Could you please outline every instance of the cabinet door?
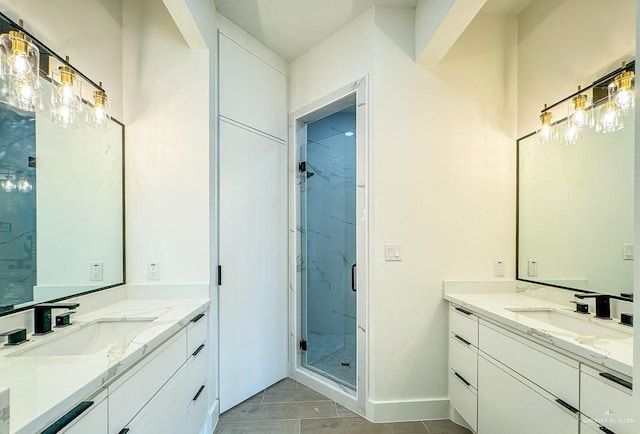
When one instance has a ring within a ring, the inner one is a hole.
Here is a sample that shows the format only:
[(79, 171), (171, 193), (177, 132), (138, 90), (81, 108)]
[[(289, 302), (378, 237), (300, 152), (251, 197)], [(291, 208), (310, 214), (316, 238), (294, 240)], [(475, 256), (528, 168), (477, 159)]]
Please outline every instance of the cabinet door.
[(478, 365), (478, 434), (578, 434), (579, 422), (577, 416), (568, 411), (557, 403), (542, 395), (541, 391), (536, 391), (499, 367), (480, 355)]
[(85, 434), (89, 433), (94, 434), (107, 434), (107, 424), (108, 420), (107, 415), (107, 400), (105, 398), (100, 402), (95, 404), (83, 414), (67, 429), (63, 431), (66, 434)]
[(124, 429), (128, 429), (127, 434), (186, 434), (187, 420), (187, 407), (188, 401), (186, 389), (186, 370), (183, 366), (145, 406), (141, 411)]

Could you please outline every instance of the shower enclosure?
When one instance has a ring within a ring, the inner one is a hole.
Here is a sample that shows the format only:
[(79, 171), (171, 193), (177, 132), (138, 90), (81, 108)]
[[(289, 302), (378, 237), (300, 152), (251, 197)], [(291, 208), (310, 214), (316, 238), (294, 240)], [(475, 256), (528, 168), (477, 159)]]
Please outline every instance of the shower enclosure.
[(357, 295), (356, 274), (356, 105), (352, 104), (347, 107), (306, 124), (306, 142), (300, 143), (298, 168), (301, 247), (298, 260), (301, 273), (302, 337), (300, 344), (303, 366), (351, 389), (356, 390), (356, 299)]

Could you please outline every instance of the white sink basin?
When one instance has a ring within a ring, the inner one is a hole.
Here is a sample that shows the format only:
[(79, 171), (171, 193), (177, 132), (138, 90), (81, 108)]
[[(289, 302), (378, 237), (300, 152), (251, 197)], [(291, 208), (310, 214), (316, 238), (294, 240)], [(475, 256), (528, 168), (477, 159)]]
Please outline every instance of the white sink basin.
[(150, 324), (153, 318), (149, 319), (119, 320), (104, 319), (82, 326), (75, 330), (58, 336), (52, 335), (49, 339), (45, 339), (41, 342), (35, 343), (33, 347), (16, 351), (9, 356), (14, 357), (64, 356), (93, 354), (111, 346), (122, 339), (133, 338), (137, 333)]
[(529, 309), (513, 308), (507, 310), (523, 316), (570, 332), (580, 336), (588, 336), (596, 338), (619, 339), (623, 339), (633, 335), (632, 329), (618, 324), (613, 321), (600, 320), (588, 315), (566, 312), (548, 308), (537, 308)]

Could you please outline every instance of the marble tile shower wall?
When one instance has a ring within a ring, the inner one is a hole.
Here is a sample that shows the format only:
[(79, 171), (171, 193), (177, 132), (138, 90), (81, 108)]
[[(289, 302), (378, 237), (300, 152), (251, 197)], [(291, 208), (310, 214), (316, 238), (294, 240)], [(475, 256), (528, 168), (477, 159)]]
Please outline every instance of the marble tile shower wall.
[(356, 186), (355, 135), (345, 135), (345, 132), (355, 132), (355, 112), (347, 109), (308, 125), (307, 132), (306, 161), (307, 165), (306, 182), (301, 183), (307, 198), (306, 220), (300, 225), (307, 238), (307, 249), (302, 263), (307, 273), (307, 321), (309, 331), (323, 334), (343, 333), (347, 330), (355, 330), (355, 294), (351, 288), (351, 267), (355, 263), (356, 253), (355, 235), (356, 227)]

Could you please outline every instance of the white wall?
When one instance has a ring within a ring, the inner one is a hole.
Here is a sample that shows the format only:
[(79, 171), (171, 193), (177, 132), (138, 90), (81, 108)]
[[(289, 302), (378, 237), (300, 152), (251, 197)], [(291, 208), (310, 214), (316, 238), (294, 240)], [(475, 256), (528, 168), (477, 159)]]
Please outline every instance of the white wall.
[[(96, 83), (102, 81), (111, 101), (112, 115), (122, 121), (122, 2), (118, 0), (60, 0), (55, 2), (44, 0), (0, 0), (0, 10), (16, 22), (20, 19), (24, 20), (25, 28), (37, 38), (60, 56), (69, 55), (71, 64)], [(93, 89), (85, 85), (84, 95), (89, 98)]]
[[(618, 68), (622, 60), (629, 60), (635, 57), (635, 0), (535, 0), (518, 15), (518, 137), (523, 136), (535, 130), (539, 114), (545, 103), (550, 105), (574, 92), (579, 84), (584, 86)], [(562, 107), (554, 111), (554, 119), (566, 117), (566, 108)]]
[(210, 104), (210, 53), (205, 50), (192, 50), (188, 47), (163, 4), (152, 0), (125, 1), (123, 27), (123, 72), (124, 80), (126, 139), (127, 283), (147, 283), (147, 262), (160, 261), (161, 281), (151, 283), (209, 283), (210, 272), (209, 191)]
[[(481, 16), (472, 23), (440, 65), (427, 70), (413, 62), (413, 10), (379, 8), (367, 12), (290, 65), (290, 110), (295, 110), (366, 74), (371, 74), (370, 212), (369, 329), (369, 395), (368, 416), (376, 420), (417, 417), (446, 417), (447, 389), (447, 313), (441, 294), (443, 279), (493, 279), (493, 259), (505, 259), (508, 277), (514, 276), (513, 249), (515, 242), (515, 102), (516, 23), (514, 18)], [(398, 263), (384, 262), (384, 244), (402, 244), (403, 261)]]

